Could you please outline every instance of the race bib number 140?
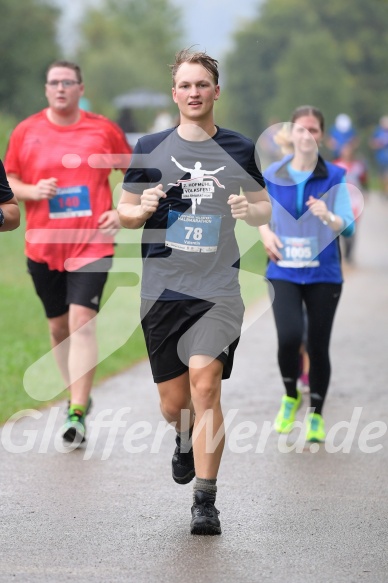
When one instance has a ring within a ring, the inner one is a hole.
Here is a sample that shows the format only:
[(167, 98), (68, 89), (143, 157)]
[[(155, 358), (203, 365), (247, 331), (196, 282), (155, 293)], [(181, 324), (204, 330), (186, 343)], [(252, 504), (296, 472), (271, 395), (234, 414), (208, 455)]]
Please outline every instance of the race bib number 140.
[(58, 188), (56, 196), (52, 199), (49, 200), (49, 217), (53, 219), (58, 218), (66, 218), (87, 216), (91, 216), (92, 212), (90, 204), (90, 198), (88, 186), (73, 186), (75, 187)]

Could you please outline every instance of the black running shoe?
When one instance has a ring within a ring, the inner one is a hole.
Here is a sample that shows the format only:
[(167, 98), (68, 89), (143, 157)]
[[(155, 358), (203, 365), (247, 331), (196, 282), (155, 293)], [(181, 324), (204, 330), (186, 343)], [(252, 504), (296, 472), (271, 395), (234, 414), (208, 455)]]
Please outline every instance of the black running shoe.
[(78, 446), (86, 440), (85, 415), (81, 411), (75, 410), (70, 410), (67, 416), (66, 422), (63, 427), (63, 432), (62, 436), (65, 441)]
[(180, 449), (181, 441), (180, 437), (177, 433), (176, 438), (176, 447), (172, 459), (172, 476), (175, 482), (183, 485), (189, 483), (195, 476), (194, 459), (192, 446), (187, 453), (182, 453)]
[(192, 515), (191, 526), (191, 534), (204, 535), (212, 535), (221, 534), (221, 530), (220, 521), (218, 517), (219, 512), (215, 507), (215, 495), (199, 490), (195, 491), (195, 500), (191, 510)]
[(85, 413), (81, 411), (72, 409), (69, 401), (68, 405), (67, 418), (63, 428), (62, 436), (65, 442), (78, 446), (86, 441), (86, 434), (85, 419), (91, 408), (92, 404), (92, 399), (89, 397)]

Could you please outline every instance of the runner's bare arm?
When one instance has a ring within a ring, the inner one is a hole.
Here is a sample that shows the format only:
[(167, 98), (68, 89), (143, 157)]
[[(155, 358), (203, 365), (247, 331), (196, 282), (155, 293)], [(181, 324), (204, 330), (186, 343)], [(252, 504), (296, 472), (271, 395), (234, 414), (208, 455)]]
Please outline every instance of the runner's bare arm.
[(282, 255), (279, 249), (283, 248), (283, 244), (276, 234), (271, 230), (268, 224), (258, 226), (259, 233), (260, 232), (265, 250), (270, 260), (276, 262), (281, 259), (282, 259)]
[(0, 227), (0, 231), (10, 231), (16, 229), (20, 224), (20, 211), (15, 196), (10, 201), (4, 202), (0, 205), (4, 216), (4, 224)]
[(264, 189), (256, 192), (245, 192), (244, 195), (229, 195), (228, 203), (231, 207), (231, 211), (233, 218), (243, 220), (248, 224), (252, 226), (258, 226), (270, 222), (272, 209), (269, 196), (266, 190)]
[(163, 185), (161, 183), (155, 187), (144, 190), (142, 195), (136, 194), (123, 190), (117, 208), (118, 213), (121, 226), (126, 228), (135, 229), (141, 228), (147, 220), (158, 208), (160, 198), (164, 198), (167, 196), (163, 191)]
[(9, 184), (17, 199), (19, 201), (29, 200), (36, 201), (53, 198), (56, 194), (57, 190), (57, 179), (53, 177), (39, 180), (36, 185), (24, 183), (16, 174), (9, 173), (7, 176)]
[(105, 234), (109, 236), (113, 236), (117, 234), (117, 233), (121, 227), (119, 219), (117, 210), (113, 209), (105, 212), (101, 214), (98, 220), (98, 228), (102, 230)]

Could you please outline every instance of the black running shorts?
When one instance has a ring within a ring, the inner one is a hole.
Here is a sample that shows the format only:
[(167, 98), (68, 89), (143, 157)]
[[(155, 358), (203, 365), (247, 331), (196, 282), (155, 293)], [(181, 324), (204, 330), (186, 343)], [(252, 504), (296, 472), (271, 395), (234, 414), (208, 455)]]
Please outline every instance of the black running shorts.
[(108, 272), (112, 265), (112, 257), (105, 257), (87, 265), (76, 271), (65, 271), (49, 270), (47, 263), (39, 263), (27, 258), (28, 271), (32, 277), (36, 291), (43, 304), (47, 318), (52, 318), (60, 316), (68, 312), (70, 304), (76, 304), (89, 308), (98, 312), (103, 291), (107, 278)]
[(240, 296), (213, 298), (209, 301), (196, 299), (192, 300), (161, 301), (147, 300), (141, 300), (141, 319), (152, 372), (155, 383), (165, 382), (179, 376), (187, 371), (190, 357), (194, 355), (207, 355), (219, 359), (224, 365), (222, 379), (229, 379), (232, 370), (235, 350), (239, 341), (244, 312), (244, 305)]

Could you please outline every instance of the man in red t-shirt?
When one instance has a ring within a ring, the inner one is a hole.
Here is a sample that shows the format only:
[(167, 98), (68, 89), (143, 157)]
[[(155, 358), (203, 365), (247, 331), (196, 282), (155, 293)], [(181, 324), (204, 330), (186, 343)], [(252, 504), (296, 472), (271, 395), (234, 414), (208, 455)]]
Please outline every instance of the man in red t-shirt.
[(29, 271), (48, 318), (51, 343), (55, 357), (70, 394), (68, 417), (64, 427), (63, 437), (67, 442), (80, 443), (85, 440), (85, 416), (90, 406), (90, 395), (97, 359), (96, 318), (108, 272), (112, 262), (114, 235), (120, 226), (116, 209), (112, 209), (112, 194), (108, 179), (112, 168), (119, 168), (125, 171), (132, 151), (119, 127), (103, 116), (81, 110), (78, 103), (84, 92), (81, 70), (78, 65), (67, 61), (57, 61), (48, 66), (45, 92), (49, 107), (23, 120), (12, 132), (5, 159), (5, 165), (10, 185), (18, 200), (26, 203), (26, 253)]

